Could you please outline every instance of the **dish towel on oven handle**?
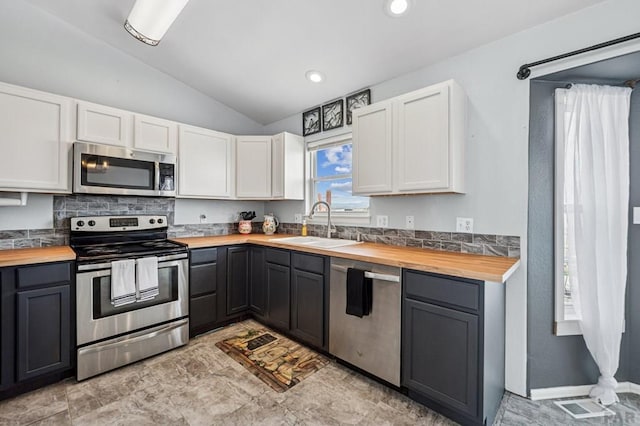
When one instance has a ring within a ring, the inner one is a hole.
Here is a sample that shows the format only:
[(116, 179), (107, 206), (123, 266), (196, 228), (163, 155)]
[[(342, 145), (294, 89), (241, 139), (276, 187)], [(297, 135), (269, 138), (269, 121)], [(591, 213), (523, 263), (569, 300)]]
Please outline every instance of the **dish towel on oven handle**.
[(119, 260), (111, 262), (111, 304), (115, 307), (117, 307), (132, 303), (136, 301), (136, 281), (135, 268), (136, 264), (135, 260)]
[(146, 257), (144, 258), (140, 258), (136, 260), (136, 279), (139, 295), (138, 302), (150, 300), (154, 298), (159, 294), (158, 281), (158, 261), (157, 257)]

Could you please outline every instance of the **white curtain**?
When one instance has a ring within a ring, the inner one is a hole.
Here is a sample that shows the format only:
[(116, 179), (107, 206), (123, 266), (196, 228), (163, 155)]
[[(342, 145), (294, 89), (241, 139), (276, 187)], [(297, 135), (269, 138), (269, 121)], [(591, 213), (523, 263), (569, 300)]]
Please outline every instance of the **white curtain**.
[(627, 276), (627, 246), (629, 187), (629, 111), (631, 88), (590, 85), (574, 85), (566, 93), (565, 133), (564, 188), (569, 256), (569, 277), (572, 288), (572, 296), (586, 345), (600, 370), (600, 379), (589, 395), (607, 406), (619, 401), (615, 391), (617, 383), (614, 377), (619, 365), (620, 344), (624, 322), (625, 292)]

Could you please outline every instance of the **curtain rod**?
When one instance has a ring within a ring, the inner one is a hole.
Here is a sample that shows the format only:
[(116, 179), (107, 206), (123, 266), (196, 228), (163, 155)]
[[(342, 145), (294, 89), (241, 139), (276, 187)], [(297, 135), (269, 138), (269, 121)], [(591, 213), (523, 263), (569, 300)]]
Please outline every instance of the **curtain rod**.
[(525, 80), (530, 76), (531, 72), (530, 67), (534, 67), (540, 65), (552, 62), (581, 54), (618, 44), (638, 38), (640, 38), (640, 33), (637, 33), (594, 45), (567, 53), (531, 63), (521, 65), (517, 73), (517, 78), (520, 80)]

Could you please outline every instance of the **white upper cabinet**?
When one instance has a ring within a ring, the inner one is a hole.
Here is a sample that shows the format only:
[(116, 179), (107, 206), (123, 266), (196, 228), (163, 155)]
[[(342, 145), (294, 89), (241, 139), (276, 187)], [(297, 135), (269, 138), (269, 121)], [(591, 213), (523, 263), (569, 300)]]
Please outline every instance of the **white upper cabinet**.
[(78, 100), (77, 107), (77, 139), (83, 141), (131, 148), (139, 150), (176, 154), (177, 150), (177, 123), (159, 118), (135, 113), (128, 111)]
[(236, 140), (236, 198), (263, 199), (267, 199), (271, 198), (272, 164), (272, 140), (271, 136), (238, 136)]
[(191, 126), (179, 125), (178, 161), (178, 179), (177, 196), (185, 198), (229, 198), (233, 197), (234, 136), (228, 134)]
[(386, 195), (419, 193), (464, 192), (464, 148), (466, 128), (465, 108), (466, 97), (462, 88), (453, 80), (437, 84), (353, 111), (353, 173), (354, 193), (365, 195)]
[(352, 138), (352, 169), (353, 189), (354, 193), (371, 195), (388, 193), (392, 191), (392, 160), (393, 156), (392, 119), (393, 108), (390, 102), (380, 102), (375, 104), (360, 108), (353, 111)]
[(275, 199), (304, 200), (304, 139), (300, 136), (285, 132), (273, 136), (272, 141), (272, 185), (271, 198)]
[(70, 126), (71, 122), (72, 99), (7, 84), (0, 84), (0, 190), (40, 192), (71, 192), (70, 160), (72, 136)]
[(82, 141), (113, 145), (124, 147), (129, 147), (132, 134), (132, 113), (122, 110), (101, 105), (80, 101), (77, 104), (77, 139)]
[(177, 123), (171, 121), (149, 116), (139, 114), (135, 114), (134, 119), (134, 134), (133, 147), (136, 149), (167, 153), (176, 153), (177, 143)]

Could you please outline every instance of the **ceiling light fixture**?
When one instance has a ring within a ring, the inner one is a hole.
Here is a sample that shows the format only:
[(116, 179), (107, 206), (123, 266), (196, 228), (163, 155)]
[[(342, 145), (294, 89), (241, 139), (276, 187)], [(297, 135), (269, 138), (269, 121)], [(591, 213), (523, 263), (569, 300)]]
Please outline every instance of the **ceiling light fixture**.
[(384, 7), (387, 14), (392, 17), (399, 17), (403, 16), (408, 12), (411, 7), (413, 0), (385, 0)]
[(124, 24), (125, 29), (135, 38), (144, 43), (153, 46), (157, 45), (185, 6), (189, 0), (137, 0)]
[(311, 71), (307, 71), (305, 75), (308, 80), (314, 83), (320, 83), (325, 80), (324, 79), (324, 75), (320, 72), (315, 70), (309, 70)]

